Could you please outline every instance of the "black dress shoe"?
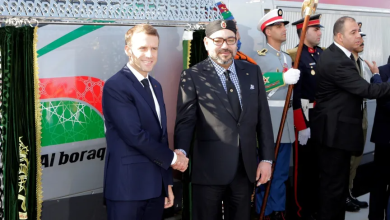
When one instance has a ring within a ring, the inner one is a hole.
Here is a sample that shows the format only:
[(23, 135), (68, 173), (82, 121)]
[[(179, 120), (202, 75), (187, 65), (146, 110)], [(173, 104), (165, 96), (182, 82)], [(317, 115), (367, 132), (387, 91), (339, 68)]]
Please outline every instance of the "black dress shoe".
[(314, 215), (309, 215), (307, 216), (302, 216), (302, 220), (316, 220), (316, 217), (312, 216)]
[(346, 199), (346, 203), (345, 210), (349, 212), (356, 212), (360, 210), (360, 207), (354, 203), (352, 201), (349, 197), (349, 195)]
[(278, 211), (273, 213), (275, 214), (273, 219), (278, 220), (285, 220), (286, 219), (285, 216), (285, 211)]
[(352, 195), (351, 191), (349, 191), (349, 199), (356, 205), (361, 208), (366, 208), (368, 207), (368, 203), (364, 201), (360, 201)]

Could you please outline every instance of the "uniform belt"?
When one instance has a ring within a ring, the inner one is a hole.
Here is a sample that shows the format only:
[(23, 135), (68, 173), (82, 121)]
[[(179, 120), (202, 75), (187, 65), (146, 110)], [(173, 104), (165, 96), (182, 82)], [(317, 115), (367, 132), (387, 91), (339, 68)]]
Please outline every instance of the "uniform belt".
[(303, 109), (313, 109), (315, 105), (315, 102), (312, 102), (310, 103), (309, 99), (301, 99), (301, 105)]
[[(269, 107), (284, 107), (285, 103), (285, 100), (268, 100), (268, 103)], [(292, 107), (292, 101), (290, 101), (288, 108)]]

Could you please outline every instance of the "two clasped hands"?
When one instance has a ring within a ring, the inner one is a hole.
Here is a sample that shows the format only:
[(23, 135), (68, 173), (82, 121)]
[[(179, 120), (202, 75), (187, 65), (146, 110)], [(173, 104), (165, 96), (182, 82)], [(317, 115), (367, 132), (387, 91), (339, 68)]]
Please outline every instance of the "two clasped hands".
[(183, 172), (188, 168), (188, 164), (189, 160), (183, 152), (179, 150), (175, 150), (174, 152), (176, 153), (177, 157), (177, 159), (175, 163), (171, 165), (172, 168), (181, 172)]
[[(188, 164), (189, 160), (183, 152), (179, 150), (176, 150), (174, 151), (177, 157), (175, 163), (171, 165), (172, 168), (181, 172), (183, 172), (188, 168)], [(168, 197), (165, 197), (165, 201), (164, 208), (166, 209), (172, 207), (174, 203), (174, 196), (173, 192), (172, 187), (170, 184), (168, 187)]]

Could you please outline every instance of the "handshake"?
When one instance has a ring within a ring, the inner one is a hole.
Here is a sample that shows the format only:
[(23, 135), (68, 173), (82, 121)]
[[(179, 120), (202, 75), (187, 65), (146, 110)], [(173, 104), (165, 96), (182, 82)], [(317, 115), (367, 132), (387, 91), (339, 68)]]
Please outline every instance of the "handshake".
[(174, 152), (176, 153), (177, 157), (176, 162), (170, 166), (174, 169), (177, 170), (183, 172), (188, 168), (188, 164), (189, 160), (184, 154), (183, 152), (179, 150), (175, 150)]

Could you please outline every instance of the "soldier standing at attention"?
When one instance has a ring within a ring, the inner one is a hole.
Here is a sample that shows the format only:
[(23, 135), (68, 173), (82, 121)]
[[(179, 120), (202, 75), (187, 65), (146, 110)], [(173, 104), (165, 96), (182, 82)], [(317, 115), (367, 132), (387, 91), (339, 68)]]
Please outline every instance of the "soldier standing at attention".
[[(273, 89), (282, 86), (286, 84), (296, 84), (299, 78), (299, 74), (291, 72), (286, 75), (286, 73), (282, 72), (273, 72), (272, 74), (270, 73), (263, 73), (264, 79), (268, 79), (264, 81), (266, 90), (266, 92), (268, 92)], [(257, 65), (257, 64), (254, 59), (248, 56), (240, 50), (241, 48), (240, 34), (236, 19), (234, 18), (232, 13), (231, 13), (223, 2), (218, 2), (217, 1), (216, 6), (220, 12), (224, 20), (232, 20), (235, 22), (237, 31), (236, 33), (237, 43), (237, 52), (235, 57), (233, 58), (236, 60), (244, 60), (250, 63)], [(259, 50), (257, 51), (259, 55), (263, 53), (265, 53)]]
[[(315, 104), (316, 75), (315, 68), (318, 60), (323, 50), (319, 46), (322, 34), (321, 29), (323, 27), (320, 23), (321, 14), (317, 14), (310, 17), (298, 68), (301, 72), (301, 76), (294, 88), (293, 103), (294, 121), (295, 129), (298, 140), (295, 141), (294, 162), (294, 191), (295, 203), (298, 217), (305, 220), (315, 219), (317, 209), (319, 173), (317, 167), (316, 148), (314, 143), (310, 138), (310, 120), (313, 108)], [(301, 19), (291, 24), (296, 26), (298, 36), (301, 37), (304, 19)], [(294, 62), (297, 52), (297, 47), (287, 50)]]
[[(276, 142), (278, 132), (288, 88), (284, 83), (280, 85), (280, 81), (284, 78), (285, 83), (289, 78), (299, 76), (300, 71), (296, 69), (292, 69), (292, 61), (286, 52), (281, 51), (281, 44), (286, 41), (286, 30), (285, 26), (289, 23), (282, 18), (283, 13), (282, 9), (274, 9), (261, 18), (256, 29), (263, 32), (266, 37), (267, 43), (264, 49), (258, 52), (259, 56), (255, 59), (264, 75), (263, 76), (264, 83), (269, 85), (266, 87), (268, 103), (270, 108), (274, 137)], [(291, 146), (295, 139), (294, 135), (293, 112), (291, 108), (288, 111), (286, 123), (284, 129), (271, 187), (265, 213), (267, 219), (283, 219), (285, 215), (286, 193), (285, 181), (287, 181), (289, 172), (289, 164), (291, 152)], [(263, 184), (257, 191), (256, 200), (257, 198), (257, 210), (259, 213), (261, 207), (266, 188)], [(281, 76), (278, 80), (277, 76)]]

